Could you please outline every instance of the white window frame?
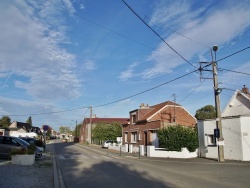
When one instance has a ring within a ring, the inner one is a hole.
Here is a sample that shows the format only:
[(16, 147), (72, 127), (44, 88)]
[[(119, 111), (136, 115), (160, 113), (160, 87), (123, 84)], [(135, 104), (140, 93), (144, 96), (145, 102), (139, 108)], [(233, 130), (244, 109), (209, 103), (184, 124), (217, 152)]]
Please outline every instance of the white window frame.
[(128, 133), (126, 131), (124, 134), (124, 142), (128, 142)]
[(207, 141), (208, 147), (210, 145), (211, 146), (215, 146), (216, 144), (216, 139), (214, 135), (215, 134), (207, 134)]
[(137, 132), (131, 132), (131, 143), (137, 143)]

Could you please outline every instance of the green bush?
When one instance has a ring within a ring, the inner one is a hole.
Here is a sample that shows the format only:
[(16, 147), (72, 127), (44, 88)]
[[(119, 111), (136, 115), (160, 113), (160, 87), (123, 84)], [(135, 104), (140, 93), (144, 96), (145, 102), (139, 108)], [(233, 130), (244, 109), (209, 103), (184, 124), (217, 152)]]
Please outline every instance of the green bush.
[(36, 148), (35, 144), (33, 143), (32, 143), (28, 146), (27, 150), (26, 148), (16, 149), (12, 149), (11, 151), (11, 155), (23, 155), (27, 154), (30, 155), (35, 154)]
[(194, 152), (198, 147), (198, 137), (197, 130), (192, 128), (179, 125), (175, 126), (171, 126), (164, 128), (160, 129), (158, 132), (159, 143), (160, 147), (165, 148), (169, 151), (181, 151), (181, 148), (185, 148), (186, 147), (190, 152)]

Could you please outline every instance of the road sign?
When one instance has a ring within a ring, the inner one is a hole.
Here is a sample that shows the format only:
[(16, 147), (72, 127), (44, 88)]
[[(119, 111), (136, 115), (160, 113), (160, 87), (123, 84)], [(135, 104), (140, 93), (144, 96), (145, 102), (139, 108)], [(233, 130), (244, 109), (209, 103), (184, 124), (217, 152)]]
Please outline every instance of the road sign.
[(49, 126), (47, 125), (43, 125), (43, 129), (44, 131), (48, 131), (49, 130)]

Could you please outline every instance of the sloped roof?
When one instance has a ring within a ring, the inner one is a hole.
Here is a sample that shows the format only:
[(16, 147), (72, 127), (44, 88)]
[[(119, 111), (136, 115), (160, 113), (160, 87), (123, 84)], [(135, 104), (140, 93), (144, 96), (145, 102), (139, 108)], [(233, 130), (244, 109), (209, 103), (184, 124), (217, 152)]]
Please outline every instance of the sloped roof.
[(152, 110), (150, 111), (138, 120), (139, 121), (145, 121), (156, 113), (158, 112), (163, 108), (167, 106), (182, 106), (178, 104), (171, 101), (167, 101), (165, 102), (151, 106), (148, 108)]
[[(242, 92), (243, 91), (237, 90), (235, 92), (225, 107), (222, 113), (222, 117), (229, 116), (236, 116), (250, 114), (250, 94)], [(238, 98), (241, 98), (239, 101)], [(242, 100), (243, 99), (245, 100)]]
[[(102, 118), (94, 117), (96, 118), (92, 118), (92, 122), (93, 124), (100, 123), (122, 123), (120, 124), (127, 122), (128, 122), (129, 118)], [(85, 118), (84, 121), (86, 121), (88, 123), (90, 122), (90, 118)]]
[(22, 128), (26, 131), (28, 132), (31, 131), (32, 127), (29, 123), (27, 123), (17, 122), (16, 126), (17, 124), (17, 128), (20, 128), (18, 129)]

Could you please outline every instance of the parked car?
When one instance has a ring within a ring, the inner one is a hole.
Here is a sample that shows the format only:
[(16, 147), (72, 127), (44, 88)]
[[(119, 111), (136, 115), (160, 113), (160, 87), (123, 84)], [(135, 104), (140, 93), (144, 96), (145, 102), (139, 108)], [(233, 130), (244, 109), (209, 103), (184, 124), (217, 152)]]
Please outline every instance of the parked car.
[(44, 151), (45, 147), (45, 145), (42, 141), (38, 140), (34, 139), (36, 138), (26, 137), (18, 137), (25, 141), (29, 143), (29, 144), (33, 143), (39, 148), (43, 151)]
[[(28, 149), (28, 147), (30, 144), (23, 140), (17, 137), (9, 136), (0, 136), (0, 157), (3, 158), (11, 158), (11, 152), (13, 149), (17, 150)], [(42, 156), (42, 150), (40, 148), (36, 147), (35, 156), (37, 158), (41, 158)]]
[(117, 143), (117, 141), (111, 140), (107, 140), (103, 142), (102, 147), (103, 148), (108, 148), (110, 144)]

